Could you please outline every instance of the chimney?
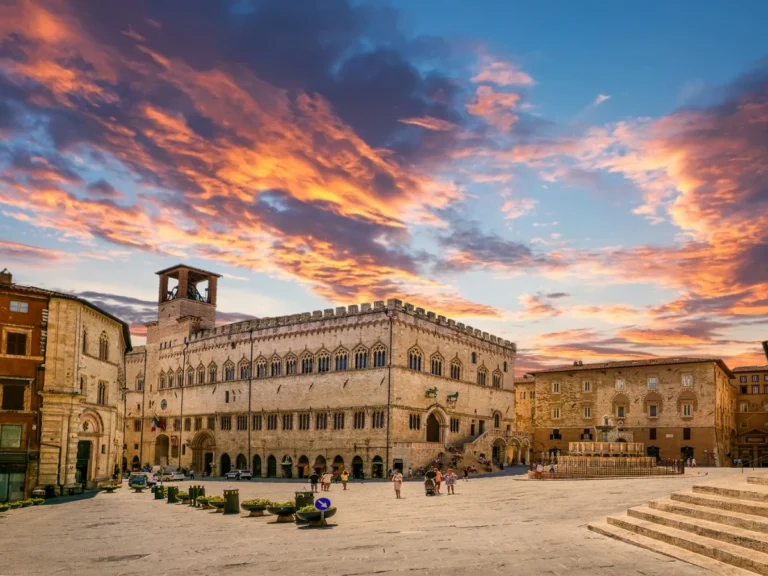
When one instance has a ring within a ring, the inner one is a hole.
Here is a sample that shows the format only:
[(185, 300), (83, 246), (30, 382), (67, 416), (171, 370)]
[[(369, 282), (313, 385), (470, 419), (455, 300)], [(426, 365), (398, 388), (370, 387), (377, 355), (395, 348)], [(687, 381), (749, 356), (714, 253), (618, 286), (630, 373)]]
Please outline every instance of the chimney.
[(0, 285), (8, 285), (12, 284), (12, 274), (6, 269), (8, 268), (4, 268), (0, 274)]

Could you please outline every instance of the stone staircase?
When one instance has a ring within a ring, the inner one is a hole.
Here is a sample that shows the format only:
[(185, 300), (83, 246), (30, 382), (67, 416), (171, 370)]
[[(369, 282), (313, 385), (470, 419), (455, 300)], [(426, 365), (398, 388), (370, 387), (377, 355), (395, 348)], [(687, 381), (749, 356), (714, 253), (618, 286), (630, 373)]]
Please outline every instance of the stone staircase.
[(722, 575), (768, 574), (768, 476), (739, 476), (735, 481), (732, 476), (728, 481), (710, 485), (695, 485), (689, 490), (671, 494), (669, 498), (651, 501), (646, 505), (631, 508), (624, 513), (589, 525), (590, 530), (618, 540), (686, 561)]

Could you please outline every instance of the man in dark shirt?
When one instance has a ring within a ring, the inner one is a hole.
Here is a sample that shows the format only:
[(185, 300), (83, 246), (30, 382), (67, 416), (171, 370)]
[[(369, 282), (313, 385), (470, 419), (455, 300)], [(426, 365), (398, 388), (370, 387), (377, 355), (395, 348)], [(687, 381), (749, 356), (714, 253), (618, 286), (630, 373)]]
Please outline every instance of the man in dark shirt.
[(317, 492), (318, 483), (320, 478), (319, 474), (313, 470), (312, 474), (310, 474), (309, 478), (312, 492)]

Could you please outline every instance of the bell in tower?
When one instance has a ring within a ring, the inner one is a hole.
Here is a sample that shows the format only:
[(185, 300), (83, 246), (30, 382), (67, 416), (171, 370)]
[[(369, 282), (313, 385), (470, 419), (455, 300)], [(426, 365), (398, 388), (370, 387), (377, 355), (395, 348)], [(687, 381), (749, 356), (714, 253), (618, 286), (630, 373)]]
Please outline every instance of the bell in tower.
[(158, 302), (159, 306), (158, 320), (160, 324), (186, 317), (196, 317), (200, 319), (200, 327), (205, 328), (215, 326), (216, 293), (218, 274), (181, 264), (156, 272), (160, 276)]

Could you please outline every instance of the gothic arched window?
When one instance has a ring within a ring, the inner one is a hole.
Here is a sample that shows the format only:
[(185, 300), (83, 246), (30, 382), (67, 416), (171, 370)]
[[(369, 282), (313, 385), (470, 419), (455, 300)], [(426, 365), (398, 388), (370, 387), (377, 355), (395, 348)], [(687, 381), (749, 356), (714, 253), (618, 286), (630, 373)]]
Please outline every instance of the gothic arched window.
[(335, 370), (337, 371), (348, 370), (348, 352), (343, 349), (336, 351), (335, 358)]
[(422, 366), (422, 353), (416, 348), (409, 350), (408, 357), (408, 365), (409, 369), (421, 372)]
[(355, 369), (364, 369), (368, 367), (368, 350), (364, 347), (361, 346), (356, 349), (354, 353), (354, 357)]
[(373, 367), (385, 367), (387, 363), (387, 358), (386, 348), (381, 344), (375, 345), (372, 351), (373, 359)]
[(443, 358), (438, 354), (436, 354), (431, 357), (431, 374), (439, 376), (442, 376), (442, 372)]

